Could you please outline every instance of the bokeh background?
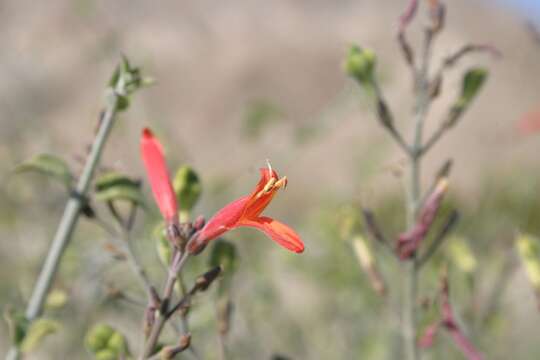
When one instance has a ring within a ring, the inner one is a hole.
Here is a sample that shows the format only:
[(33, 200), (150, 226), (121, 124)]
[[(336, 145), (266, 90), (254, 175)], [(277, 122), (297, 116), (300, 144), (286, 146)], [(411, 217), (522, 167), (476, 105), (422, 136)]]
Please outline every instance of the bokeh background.
[[(294, 359), (400, 359), (398, 329), (400, 270), (385, 253), (378, 252), (382, 272), (389, 283), (390, 295), (384, 299), (374, 294), (348, 243), (337, 236), (336, 215), (343, 204), (362, 203), (379, 213), (388, 235), (403, 230), (402, 179), (395, 173), (402, 165), (403, 155), (377, 124), (365, 95), (342, 71), (343, 59), (351, 42), (372, 48), (378, 55), (377, 71), (399, 127), (410, 137), (413, 100), (410, 75), (395, 41), (397, 20), (407, 1), (390, 0), (292, 1), (97, 1), (86, 0), (34, 2), (26, 0), (0, 2), (0, 306), (24, 307), (67, 198), (61, 186), (40, 176), (13, 175), (14, 166), (38, 152), (61, 155), (78, 172), (104, 101), (104, 87), (122, 52), (158, 83), (135, 94), (130, 110), (120, 116), (104, 155), (103, 165), (140, 178), (143, 174), (137, 143), (142, 126), (151, 126), (165, 143), (170, 166), (193, 165), (203, 180), (204, 192), (195, 212), (208, 216), (225, 203), (250, 191), (266, 159), (290, 181), (287, 190), (278, 196), (267, 212), (299, 230), (308, 248), (303, 255), (289, 254), (251, 230), (238, 230), (228, 236), (239, 247), (241, 267), (234, 280), (234, 321), (228, 344), (232, 359), (268, 359), (279, 353)], [(540, 319), (532, 291), (515, 253), (513, 242), (517, 229), (540, 235), (539, 151), (540, 136), (520, 136), (515, 125), (525, 114), (540, 109), (540, 45), (526, 25), (540, 22), (540, 7), (538, 1), (448, 1), (447, 25), (434, 46), (434, 64), (465, 43), (490, 43), (504, 54), (498, 61), (482, 53), (470, 56), (447, 74), (441, 97), (430, 112), (427, 133), (436, 127), (459, 88), (463, 70), (478, 63), (491, 69), (489, 82), (462, 122), (427, 156), (422, 182), (429, 185), (437, 168), (448, 158), (454, 159), (449, 203), (462, 211), (463, 219), (455, 233), (467, 243), (476, 264), (472, 272), (452, 271), (453, 300), (469, 335), (489, 359), (536, 359), (540, 354), (536, 328)], [(139, 344), (142, 309), (108, 300), (105, 288), (109, 283), (139, 291), (126, 265), (105, 252), (106, 235), (89, 220), (81, 220), (54, 287), (69, 293), (67, 305), (49, 314), (61, 320), (65, 327), (28, 358), (43, 359), (91, 358), (81, 344), (85, 332), (92, 323), (107, 321), (126, 334), (137, 351)], [(191, 316), (194, 343), (209, 360), (217, 357), (213, 297), (201, 295)], [(138, 218), (135, 246), (157, 284), (165, 275), (155, 256), (151, 230), (158, 217), (154, 210)], [(421, 296), (432, 297), (436, 292), (440, 264), (452, 259), (451, 247), (445, 247), (436, 263), (422, 276)], [(433, 359), (461, 359), (448, 337), (442, 337), (428, 354)], [(408, 31), (412, 42), (420, 45), (423, 13)], [(7, 329), (0, 326), (0, 349), (8, 349)]]

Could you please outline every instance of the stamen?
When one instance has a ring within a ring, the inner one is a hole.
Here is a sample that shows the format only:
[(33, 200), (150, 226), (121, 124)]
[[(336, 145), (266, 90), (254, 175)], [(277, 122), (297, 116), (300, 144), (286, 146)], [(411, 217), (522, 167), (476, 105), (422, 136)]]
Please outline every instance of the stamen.
[(288, 181), (286, 176), (283, 177), (277, 181), (276, 181), (274, 185), (277, 189), (281, 188), (285, 189), (287, 185)]
[(272, 176), (273, 173), (271, 164), (270, 163), (269, 159), (266, 159), (267, 166), (269, 171), (270, 176)]

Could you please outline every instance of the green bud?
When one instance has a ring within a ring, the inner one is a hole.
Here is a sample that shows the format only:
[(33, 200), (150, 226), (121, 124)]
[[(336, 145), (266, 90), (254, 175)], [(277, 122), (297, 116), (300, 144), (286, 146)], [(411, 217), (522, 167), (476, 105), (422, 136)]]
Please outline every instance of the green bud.
[(113, 351), (117, 354), (119, 355), (128, 353), (128, 348), (127, 343), (125, 338), (122, 334), (118, 332), (114, 332), (111, 336), (108, 341), (107, 346), (108, 349)]
[(202, 191), (202, 186), (196, 172), (190, 166), (181, 166), (176, 173), (173, 182), (173, 186), (176, 193), (180, 210), (189, 211), (194, 207), (200, 196)]
[(165, 224), (162, 222), (155, 227), (153, 232), (153, 236), (156, 242), (156, 251), (161, 262), (167, 269), (170, 265), (171, 259), (172, 257), (173, 249), (169, 240), (167, 239), (165, 229)]
[(88, 331), (85, 338), (85, 347), (90, 351), (94, 353), (107, 348), (109, 340), (114, 333), (114, 329), (106, 324), (98, 324)]
[(45, 305), (47, 309), (59, 309), (63, 307), (67, 302), (68, 301), (68, 297), (67, 293), (63, 290), (58, 289), (54, 289), (47, 296)]
[(376, 57), (373, 51), (367, 49), (363, 49), (355, 45), (350, 48), (345, 64), (345, 71), (351, 76), (365, 86), (371, 85), (374, 75), (374, 70), (376, 63)]
[(220, 266), (225, 274), (232, 274), (236, 270), (237, 266), (237, 254), (236, 247), (232, 243), (222, 239), (218, 239), (220, 240), (215, 241), (209, 259), (209, 265), (213, 267)]
[(98, 360), (115, 360), (119, 359), (119, 358), (116, 352), (112, 350), (108, 349), (98, 351), (95, 355), (95, 359)]

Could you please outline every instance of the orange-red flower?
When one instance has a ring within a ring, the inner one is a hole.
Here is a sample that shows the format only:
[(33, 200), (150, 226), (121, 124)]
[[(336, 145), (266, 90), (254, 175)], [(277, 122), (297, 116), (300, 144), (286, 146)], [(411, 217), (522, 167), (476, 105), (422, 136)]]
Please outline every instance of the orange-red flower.
[(177, 222), (177, 204), (176, 197), (170, 179), (163, 153), (163, 149), (161, 144), (154, 136), (150, 129), (146, 128), (142, 131), (140, 146), (141, 150), (141, 156), (146, 169), (153, 195), (161, 213), (167, 223), (173, 223)]
[(189, 251), (196, 253), (201, 249), (210, 241), (233, 229), (244, 226), (256, 228), (264, 233), (273, 240), (283, 247), (294, 252), (299, 253), (304, 252), (304, 245), (298, 234), (292, 229), (286, 225), (269, 217), (261, 216), (261, 214), (271, 201), (277, 191), (287, 185), (287, 177), (279, 178), (277, 173), (273, 170), (269, 167), (260, 169), (261, 178), (255, 188), (250, 195), (242, 197), (230, 203), (217, 212), (206, 224), (189, 245)]

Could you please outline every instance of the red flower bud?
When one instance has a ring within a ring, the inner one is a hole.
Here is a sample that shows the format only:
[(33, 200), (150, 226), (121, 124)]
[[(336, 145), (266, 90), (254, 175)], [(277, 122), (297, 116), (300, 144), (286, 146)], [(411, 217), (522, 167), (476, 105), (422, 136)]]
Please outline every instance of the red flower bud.
[(177, 206), (176, 197), (170, 179), (163, 153), (162, 146), (154, 136), (150, 129), (145, 128), (142, 133), (141, 141), (140, 145), (141, 149), (141, 156), (146, 169), (153, 195), (161, 213), (167, 223), (177, 223)]

